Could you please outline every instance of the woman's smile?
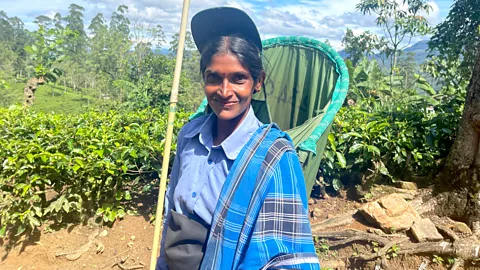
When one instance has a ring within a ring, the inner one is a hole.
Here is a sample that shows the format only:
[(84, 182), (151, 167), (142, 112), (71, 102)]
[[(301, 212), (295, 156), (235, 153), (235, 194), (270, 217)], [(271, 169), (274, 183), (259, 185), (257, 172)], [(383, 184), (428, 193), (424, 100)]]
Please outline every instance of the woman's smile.
[(205, 84), (205, 93), (211, 107), (220, 120), (226, 121), (231, 120), (244, 115), (247, 110), (250, 106), (252, 96), (254, 92), (254, 88), (260, 88), (261, 84), (255, 83), (248, 69), (243, 66), (234, 55), (227, 53), (224, 53), (213, 56), (210, 64), (207, 68), (204, 74)]

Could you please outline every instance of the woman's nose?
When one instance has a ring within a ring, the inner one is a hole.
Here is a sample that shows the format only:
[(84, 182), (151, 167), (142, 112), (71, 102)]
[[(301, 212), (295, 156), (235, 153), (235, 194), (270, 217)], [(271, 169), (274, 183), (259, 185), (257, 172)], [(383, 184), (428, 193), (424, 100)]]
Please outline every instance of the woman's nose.
[(226, 96), (230, 95), (232, 90), (233, 90), (231, 84), (227, 78), (226, 78), (222, 81), (221, 88), (221, 92), (222, 96), (226, 97)]

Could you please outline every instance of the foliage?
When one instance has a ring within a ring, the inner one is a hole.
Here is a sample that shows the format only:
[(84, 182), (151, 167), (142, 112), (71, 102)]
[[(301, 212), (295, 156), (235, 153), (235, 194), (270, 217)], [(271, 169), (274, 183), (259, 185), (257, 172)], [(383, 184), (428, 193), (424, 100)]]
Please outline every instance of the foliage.
[(432, 262), (436, 263), (438, 265), (442, 265), (444, 261), (444, 259), (440, 256), (434, 254), (433, 257)]
[(345, 46), (344, 51), (349, 54), (348, 58), (352, 61), (353, 66), (357, 66), (357, 65), (364, 57), (368, 57), (373, 55), (375, 51), (382, 49), (384, 45), (384, 38), (379, 38), (374, 34), (369, 31), (365, 31), (358, 35), (355, 35), (351, 29), (347, 28), (346, 33), (341, 43)]
[[(456, 0), (453, 5), (445, 21), (436, 26), (434, 34), (429, 43), (429, 47), (431, 51), (436, 50), (440, 53), (438, 56), (432, 58), (429, 69), (434, 76), (444, 78), (447, 84), (454, 87), (465, 87), (458, 84), (462, 82), (467, 78), (470, 78), (474, 66), (475, 56), (480, 45), (480, 5), (478, 0)], [(459, 77), (464, 79), (458, 80)]]
[[(80, 115), (47, 114), (39, 113), (13, 106), (9, 109), (0, 109), (2, 116), (0, 120), (0, 190), (0, 231), (3, 237), (7, 233), (20, 234), (28, 229), (34, 229), (51, 219), (61, 222), (64, 218), (83, 219), (95, 213), (106, 222), (112, 222), (126, 214), (122, 201), (131, 199), (135, 190), (135, 184), (143, 177), (156, 177), (160, 171), (167, 120), (158, 110), (150, 109), (133, 112), (119, 113), (115, 111), (101, 112), (90, 111)], [(187, 115), (179, 112), (175, 123), (176, 131), (186, 121)], [(173, 144), (172, 153), (176, 150)]]
[(341, 108), (335, 119), (332, 132), (329, 136), (321, 167), (323, 182), (337, 190), (344, 185), (372, 183), (380, 179), (387, 179), (391, 181), (414, 174), (425, 175), (434, 170), (437, 165), (436, 160), (446, 157), (453, 141), (463, 108), (464, 93), (451, 94), (441, 93), (436, 93), (422, 77), (418, 75), (414, 89), (402, 89), (395, 87), (390, 92), (387, 77), (380, 72), (372, 61), (362, 61), (357, 68), (351, 70), (352, 86), (348, 97), (350, 106)]
[(46, 30), (43, 26), (40, 25), (39, 29), (33, 33), (35, 41), (34, 44), (25, 47), (25, 51), (29, 54), (30, 58), (33, 62), (34, 76), (38, 78), (43, 77), (46, 81), (55, 82), (59, 76), (64, 72), (54, 66), (54, 64), (61, 62), (65, 55), (63, 51), (63, 46), (66, 38), (70, 36), (75, 36), (76, 34), (67, 28), (63, 30), (53, 29)]
[[(422, 16), (422, 13), (427, 13), (432, 9), (426, 0), (402, 0), (404, 1), (388, 0), (381, 1), (375, 0), (363, 0), (355, 7), (364, 14), (371, 14), (373, 13), (377, 15), (376, 20), (377, 25), (383, 28), (385, 36), (385, 47), (381, 50), (390, 60), (390, 75), (392, 81), (397, 63), (397, 58), (400, 51), (408, 46), (412, 38), (416, 35), (427, 35), (431, 30), (425, 17)], [(401, 3), (405, 4), (405, 8), (401, 7)]]
[(10, 87), (8, 83), (4, 80), (0, 79), (0, 106), (6, 106), (7, 104), (11, 104), (13, 97), (10, 91), (9, 90)]

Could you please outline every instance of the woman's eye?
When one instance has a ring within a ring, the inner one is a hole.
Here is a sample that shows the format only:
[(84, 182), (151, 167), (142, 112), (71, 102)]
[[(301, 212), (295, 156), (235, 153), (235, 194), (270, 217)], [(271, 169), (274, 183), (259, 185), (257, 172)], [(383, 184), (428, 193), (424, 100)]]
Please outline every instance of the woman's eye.
[(238, 84), (239, 83), (245, 83), (247, 81), (247, 77), (244, 75), (235, 75), (234, 80), (234, 82)]
[(218, 76), (214, 74), (208, 74), (206, 78), (206, 82), (209, 83), (218, 83), (220, 80)]

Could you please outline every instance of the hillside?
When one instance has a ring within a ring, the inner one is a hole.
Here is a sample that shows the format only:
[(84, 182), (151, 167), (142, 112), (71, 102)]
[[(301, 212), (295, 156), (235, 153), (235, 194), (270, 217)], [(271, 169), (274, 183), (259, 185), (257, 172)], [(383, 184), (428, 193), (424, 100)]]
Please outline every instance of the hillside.
[[(101, 103), (95, 98), (90, 95), (87, 91), (81, 92), (82, 91), (74, 92), (67, 87), (67, 91), (59, 87), (52, 84), (40, 85), (35, 93), (36, 99), (32, 109), (45, 112), (68, 113), (74, 114), (82, 112), (87, 106), (92, 106), (101, 105)], [(21, 104), (23, 101), (23, 91), (24, 83), (12, 83), (8, 89), (0, 89), (0, 107), (7, 107), (13, 104)]]
[[(426, 60), (429, 53), (428, 50), (428, 44), (429, 40), (422, 40), (408, 47), (402, 51), (402, 55), (405, 55), (409, 53), (413, 53), (414, 55), (415, 62), (418, 64), (422, 64)], [(348, 57), (348, 53), (347, 53), (343, 50), (339, 51), (338, 50), (339, 55), (343, 58), (347, 58)], [(381, 58), (381, 54), (377, 54), (370, 58), (374, 58), (378, 60)], [(435, 51), (434, 54), (438, 54)]]

